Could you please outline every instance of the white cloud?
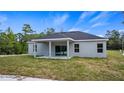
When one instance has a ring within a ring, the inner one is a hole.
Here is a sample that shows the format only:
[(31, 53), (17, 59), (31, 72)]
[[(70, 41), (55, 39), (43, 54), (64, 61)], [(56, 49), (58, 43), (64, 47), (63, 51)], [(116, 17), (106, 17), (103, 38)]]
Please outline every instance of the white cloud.
[(75, 24), (75, 26), (79, 24), (84, 21), (84, 19), (89, 17), (95, 14), (97, 12), (83, 12), (80, 16)]
[(5, 16), (0, 16), (0, 23), (2, 23), (6, 21), (7, 21), (7, 17)]
[(92, 23), (99, 20), (99, 19), (103, 19), (103, 17), (105, 21), (105, 17), (107, 20), (109, 17), (108, 18), (109, 12), (101, 12), (100, 14), (90, 20), (89, 22)]
[(62, 25), (69, 17), (69, 15), (67, 14), (65, 14), (61, 16), (56, 16), (54, 19), (54, 25)]
[(67, 31), (81, 31), (81, 29), (79, 28), (72, 28)]
[[(89, 12), (85, 11), (87, 12), (82, 12), (79, 17), (77, 21), (75, 23), (70, 30), (77, 31), (75, 30), (81, 31), (83, 29), (79, 29), (78, 26), (80, 24), (83, 22), (86, 22), (84, 20), (89, 17), (93, 16), (96, 12)], [(89, 30), (85, 31), (88, 32), (88, 31)]]
[(79, 20), (82, 19), (86, 18), (88, 14), (88, 12), (84, 12), (80, 15)]
[(124, 32), (124, 29), (120, 29), (119, 32)]
[(89, 32), (91, 30), (89, 29), (83, 30), (80, 28), (72, 28), (67, 31), (78, 31)]
[(98, 22), (100, 23), (96, 23), (91, 26), (91, 28), (92, 28), (105, 25), (107, 23), (102, 23)]
[(97, 35), (97, 36), (101, 37), (105, 37), (102, 35)]

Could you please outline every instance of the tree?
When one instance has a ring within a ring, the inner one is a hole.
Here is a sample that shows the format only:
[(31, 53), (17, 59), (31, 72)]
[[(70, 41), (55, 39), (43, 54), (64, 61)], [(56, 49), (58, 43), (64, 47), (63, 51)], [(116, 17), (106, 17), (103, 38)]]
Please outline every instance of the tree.
[(16, 35), (15, 33), (16, 39), (16, 41), (22, 42), (23, 40), (23, 34), (21, 33), (17, 33)]
[(111, 30), (113, 31), (107, 31), (106, 35), (105, 36), (110, 40), (106, 43), (108, 43), (108, 49), (116, 49), (114, 50), (119, 49), (121, 48), (121, 44), (120, 35), (119, 31), (115, 30)]
[(8, 27), (5, 32), (0, 33), (0, 50), (1, 52), (0, 53), (3, 54), (14, 54), (15, 53), (14, 50), (15, 40), (15, 36), (11, 28), (9, 27)]
[(29, 24), (24, 24), (23, 27), (22, 31), (24, 31), (24, 34), (31, 33), (33, 33), (34, 32)]
[(47, 28), (46, 33), (48, 35), (55, 33), (55, 29), (53, 28)]
[(124, 32), (120, 32), (120, 39), (122, 47), (122, 52), (124, 49)]
[(43, 32), (41, 32), (40, 35), (40, 37), (43, 37), (47, 35)]
[[(30, 25), (31, 24), (24, 24), (22, 30), (24, 33), (23, 38), (24, 42), (26, 42), (31, 39), (29, 38), (31, 34), (34, 34), (32, 33), (36, 31), (32, 30), (32, 29)], [(29, 35), (28, 36), (28, 34), (29, 34)]]

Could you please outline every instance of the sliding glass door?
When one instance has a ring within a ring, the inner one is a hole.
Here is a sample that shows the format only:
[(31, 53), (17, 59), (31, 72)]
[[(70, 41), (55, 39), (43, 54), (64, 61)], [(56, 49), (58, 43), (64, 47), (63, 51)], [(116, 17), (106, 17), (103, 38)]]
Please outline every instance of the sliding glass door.
[(55, 46), (55, 55), (58, 56), (67, 56), (67, 46)]

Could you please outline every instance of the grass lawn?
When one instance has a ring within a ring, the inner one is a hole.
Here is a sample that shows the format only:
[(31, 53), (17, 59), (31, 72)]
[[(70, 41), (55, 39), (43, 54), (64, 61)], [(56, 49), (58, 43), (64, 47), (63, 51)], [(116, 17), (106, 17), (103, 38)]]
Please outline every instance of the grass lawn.
[(43, 78), (47, 79), (64, 80), (124, 80), (124, 56), (123, 56), (118, 52), (120, 51), (108, 51), (108, 58), (104, 59), (96, 58), (73, 58), (69, 60), (61, 60), (43, 59), (37, 59), (30, 56), (5, 57), (1, 57), (0, 60), (0, 74), (19, 75), (35, 77)]

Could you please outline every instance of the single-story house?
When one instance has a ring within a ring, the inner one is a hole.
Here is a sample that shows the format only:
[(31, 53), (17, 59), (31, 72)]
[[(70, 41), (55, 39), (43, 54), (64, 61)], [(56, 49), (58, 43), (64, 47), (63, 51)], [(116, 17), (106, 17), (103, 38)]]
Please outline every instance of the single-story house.
[(68, 59), (75, 56), (82, 57), (96, 57), (103, 58), (107, 57), (106, 52), (106, 42), (108, 39), (101, 37), (97, 36), (87, 33), (79, 31), (72, 31), (70, 32), (60, 32), (49, 35), (41, 38), (33, 39), (32, 40), (28, 42), (28, 54), (33, 55), (34, 55), (34, 57), (43, 58), (47, 58), (64, 59)]

